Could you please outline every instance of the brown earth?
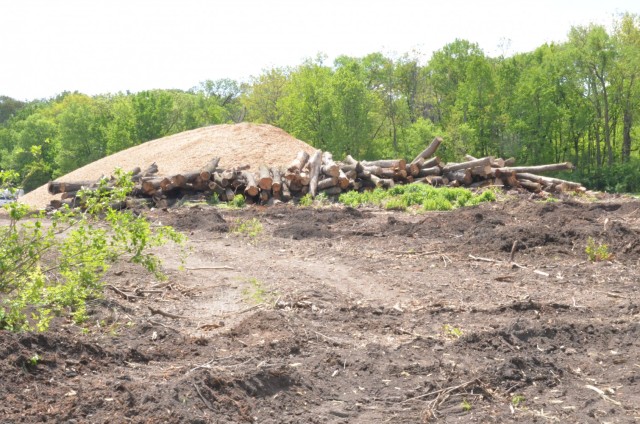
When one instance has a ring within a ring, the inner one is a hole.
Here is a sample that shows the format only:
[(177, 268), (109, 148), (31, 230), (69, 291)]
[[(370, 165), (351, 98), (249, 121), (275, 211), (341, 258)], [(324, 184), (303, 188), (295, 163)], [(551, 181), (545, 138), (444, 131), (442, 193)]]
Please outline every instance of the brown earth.
[[(605, 201), (544, 203), (518, 199), (439, 213), (413, 214), (341, 207), (303, 208), (288, 205), (232, 211), (197, 205), (147, 213), (152, 221), (173, 225), (190, 236), (185, 272), (180, 270), (175, 248), (163, 247), (158, 253), (165, 257), (169, 284), (163, 287), (130, 265), (120, 264), (111, 270), (108, 283), (131, 294), (137, 289), (150, 290), (128, 301), (111, 291), (92, 305), (90, 324), (84, 334), (78, 326), (59, 321), (48, 334), (13, 334), (0, 331), (0, 414), (4, 423), (58, 422), (63, 423), (414, 423), (419, 422), (536, 423), (634, 423), (640, 418), (640, 201), (614, 198)], [(609, 262), (588, 262), (585, 250), (588, 236), (608, 245), (614, 256)], [(255, 238), (228, 231), (236, 222), (257, 218), (265, 229)], [(149, 306), (182, 318), (150, 314)], [(511, 264), (510, 255), (515, 240), (517, 244)]]
[[(119, 152), (94, 162), (57, 179), (64, 182), (83, 181), (94, 181), (106, 175), (111, 175), (115, 168), (130, 170), (136, 167), (145, 168), (155, 162), (159, 169), (158, 175), (168, 176), (183, 172), (198, 170), (215, 157), (222, 158), (218, 166), (228, 169), (248, 163), (252, 169), (257, 169), (260, 164), (266, 164), (270, 166), (284, 166), (292, 161), (298, 151), (303, 150), (311, 154), (315, 149), (306, 143), (295, 138), (283, 130), (266, 124), (239, 123), (210, 126), (180, 133), (144, 143)], [(20, 198), (21, 202), (39, 209), (45, 208), (51, 200), (58, 197), (49, 194), (45, 185)]]

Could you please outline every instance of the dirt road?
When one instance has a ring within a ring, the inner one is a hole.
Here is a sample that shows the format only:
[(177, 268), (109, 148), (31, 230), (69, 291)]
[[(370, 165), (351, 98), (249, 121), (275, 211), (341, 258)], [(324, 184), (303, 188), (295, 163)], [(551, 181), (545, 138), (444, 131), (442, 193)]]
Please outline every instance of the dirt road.
[[(111, 290), (91, 307), (93, 324), (87, 330), (59, 321), (50, 334), (0, 334), (0, 414), (3, 422), (120, 423), (350, 423), (483, 422), (631, 423), (640, 421), (640, 201), (616, 198), (601, 202), (542, 203), (521, 199), (482, 205), (444, 213), (415, 214), (335, 207), (314, 209), (282, 206), (231, 211), (198, 206), (150, 212), (149, 218), (185, 232), (190, 239), (183, 271), (176, 248), (163, 248), (169, 280), (162, 284), (125, 263), (112, 268), (107, 283), (136, 297), (127, 300)], [(610, 261), (590, 262), (584, 250), (590, 236), (598, 244), (606, 244), (613, 256)], [(264, 227), (256, 237), (229, 231), (230, 227), (255, 220)]]

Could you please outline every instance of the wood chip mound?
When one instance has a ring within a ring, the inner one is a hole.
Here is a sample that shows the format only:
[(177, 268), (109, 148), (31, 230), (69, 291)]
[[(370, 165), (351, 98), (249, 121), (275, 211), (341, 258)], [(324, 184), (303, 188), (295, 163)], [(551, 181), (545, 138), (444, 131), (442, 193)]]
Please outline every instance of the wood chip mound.
[[(214, 157), (221, 157), (219, 167), (227, 169), (242, 165), (249, 164), (252, 170), (256, 170), (261, 163), (271, 166), (285, 166), (294, 158), (297, 152), (302, 150), (312, 154), (315, 150), (312, 146), (296, 138), (279, 128), (265, 124), (240, 123), (211, 126), (188, 131), (144, 143), (106, 157), (87, 165), (55, 180), (63, 182), (97, 180), (104, 175), (111, 175), (114, 169), (118, 167), (128, 171), (138, 166), (144, 169), (154, 162), (158, 165), (159, 171), (158, 175), (166, 176), (199, 169)], [(60, 197), (48, 193), (46, 184), (20, 198), (21, 202), (38, 209), (44, 209), (52, 199)]]

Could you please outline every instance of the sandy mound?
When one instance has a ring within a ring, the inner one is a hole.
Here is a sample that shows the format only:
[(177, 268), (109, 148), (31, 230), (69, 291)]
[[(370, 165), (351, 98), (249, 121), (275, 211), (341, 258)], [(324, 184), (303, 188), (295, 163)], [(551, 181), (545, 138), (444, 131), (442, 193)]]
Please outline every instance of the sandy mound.
[[(220, 167), (227, 168), (249, 163), (254, 171), (262, 163), (272, 166), (285, 165), (292, 161), (298, 151), (303, 150), (311, 153), (315, 150), (306, 143), (295, 138), (281, 129), (265, 124), (256, 124), (242, 123), (238, 124), (210, 126), (180, 133), (144, 143), (114, 154), (87, 165), (57, 179), (56, 181), (75, 181), (96, 180), (104, 175), (110, 175), (117, 166), (128, 171), (137, 166), (144, 168), (154, 162), (158, 163), (159, 175), (170, 175), (186, 171), (197, 170), (214, 157), (221, 156)], [(23, 196), (20, 201), (35, 208), (45, 208), (54, 197), (49, 194), (45, 185)]]

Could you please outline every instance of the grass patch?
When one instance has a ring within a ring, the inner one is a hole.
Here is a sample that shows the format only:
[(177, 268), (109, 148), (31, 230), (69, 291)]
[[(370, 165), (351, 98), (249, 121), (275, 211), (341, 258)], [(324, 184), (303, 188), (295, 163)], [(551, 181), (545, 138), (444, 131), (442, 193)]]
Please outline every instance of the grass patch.
[(496, 200), (495, 192), (488, 190), (476, 195), (466, 188), (435, 187), (419, 183), (400, 185), (387, 190), (378, 188), (371, 191), (359, 192), (353, 191), (341, 194), (339, 198), (339, 202), (351, 207), (357, 207), (362, 205), (377, 206), (392, 210), (405, 210), (412, 208), (428, 211), (446, 211), (460, 207), (476, 205), (483, 202)]

